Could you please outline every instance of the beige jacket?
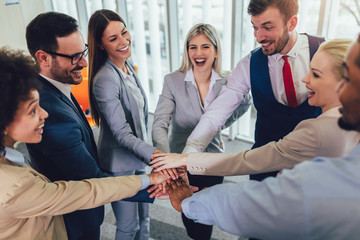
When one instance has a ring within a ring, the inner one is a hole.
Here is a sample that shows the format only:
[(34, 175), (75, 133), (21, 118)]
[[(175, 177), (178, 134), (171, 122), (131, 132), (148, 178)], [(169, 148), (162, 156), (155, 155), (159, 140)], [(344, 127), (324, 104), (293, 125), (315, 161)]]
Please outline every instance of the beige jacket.
[(197, 175), (213, 175), (224, 176), (252, 174), (279, 170), (287, 168), (291, 168), (295, 165), (303, 161), (312, 159), (317, 156), (330, 157), (339, 157), (345, 155), (360, 142), (360, 134), (355, 131), (346, 131), (341, 129), (337, 123), (340, 116), (339, 107), (335, 107), (325, 112), (315, 119), (308, 119), (299, 123), (294, 130), (282, 139), (276, 142), (274, 141), (255, 149), (232, 154), (216, 153), (212, 154), (208, 153), (190, 153), (187, 159), (187, 166), (189, 173)]
[(51, 183), (47, 178), (31, 168), (27, 167), (20, 167), (15, 165), (0, 155), (0, 239), (37, 239), (57, 239), (62, 240), (67, 239), (66, 229), (61, 215), (81, 209), (86, 209), (100, 206), (112, 201), (118, 200), (135, 195), (141, 189), (141, 179), (137, 176), (112, 177), (79, 181), (59, 181)]

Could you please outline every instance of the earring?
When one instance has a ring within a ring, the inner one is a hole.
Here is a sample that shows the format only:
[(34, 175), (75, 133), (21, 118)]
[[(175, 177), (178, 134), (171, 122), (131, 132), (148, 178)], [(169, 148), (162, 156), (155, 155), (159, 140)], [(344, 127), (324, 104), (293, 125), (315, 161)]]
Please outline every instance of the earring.
[(4, 135), (6, 136), (7, 135), (7, 131), (4, 131)]

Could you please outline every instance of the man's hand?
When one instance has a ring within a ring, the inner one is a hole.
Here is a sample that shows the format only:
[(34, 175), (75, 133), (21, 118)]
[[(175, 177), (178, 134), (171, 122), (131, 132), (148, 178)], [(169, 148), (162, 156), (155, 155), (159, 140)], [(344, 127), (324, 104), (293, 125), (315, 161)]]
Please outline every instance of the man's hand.
[(181, 204), (184, 199), (190, 197), (193, 193), (190, 187), (182, 178), (178, 178), (178, 179), (170, 181), (167, 182), (166, 187), (167, 193), (169, 194), (170, 200), (172, 205), (177, 211), (182, 212)]
[(157, 197), (155, 198), (162, 199), (167, 199), (169, 198), (166, 191), (165, 186), (166, 186), (166, 182), (163, 182), (163, 183), (155, 185), (151, 187), (146, 191), (149, 193), (151, 193), (149, 197), (152, 198)]

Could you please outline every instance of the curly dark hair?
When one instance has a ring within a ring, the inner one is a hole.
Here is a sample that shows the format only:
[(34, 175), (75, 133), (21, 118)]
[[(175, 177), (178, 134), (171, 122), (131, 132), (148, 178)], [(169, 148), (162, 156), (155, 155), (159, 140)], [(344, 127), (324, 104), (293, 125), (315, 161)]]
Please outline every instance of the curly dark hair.
[(13, 120), (20, 104), (20, 103), (30, 99), (30, 92), (34, 89), (38, 89), (38, 86), (34, 80), (37, 76), (38, 72), (38, 68), (34, 60), (29, 55), (25, 55), (23, 51), (10, 50), (9, 48), (0, 48), (0, 152), (3, 152), (4, 148), (4, 132), (6, 128)]

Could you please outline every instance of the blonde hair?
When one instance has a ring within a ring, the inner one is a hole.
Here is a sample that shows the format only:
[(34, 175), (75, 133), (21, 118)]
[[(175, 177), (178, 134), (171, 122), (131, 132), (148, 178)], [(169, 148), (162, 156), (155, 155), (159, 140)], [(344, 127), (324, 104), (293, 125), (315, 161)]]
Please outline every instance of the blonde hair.
[(202, 34), (208, 38), (208, 39), (212, 44), (217, 52), (217, 56), (215, 59), (212, 68), (220, 75), (218, 76), (223, 76), (224, 74), (222, 71), (221, 61), (222, 57), (221, 46), (219, 38), (217, 33), (215, 29), (212, 25), (208, 24), (200, 23), (192, 27), (189, 31), (186, 37), (182, 59), (181, 65), (178, 71), (183, 72), (183, 73), (191, 69), (193, 66), (190, 59), (188, 54), (189, 44), (190, 42), (194, 37)]
[(328, 41), (327, 41), (321, 44), (318, 49), (318, 53), (322, 51), (327, 53), (330, 57), (334, 65), (333, 69), (333, 73), (337, 76), (336, 77), (339, 81), (341, 80), (343, 75), (344, 75), (344, 69), (342, 66), (344, 58), (348, 49), (352, 42), (351, 40), (347, 39), (336, 39)]

